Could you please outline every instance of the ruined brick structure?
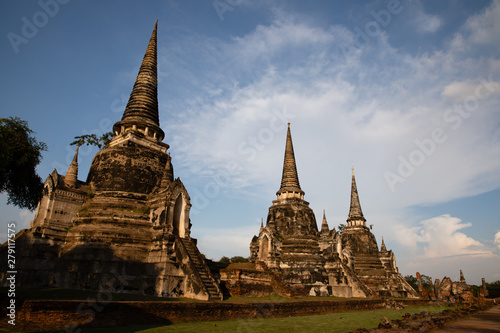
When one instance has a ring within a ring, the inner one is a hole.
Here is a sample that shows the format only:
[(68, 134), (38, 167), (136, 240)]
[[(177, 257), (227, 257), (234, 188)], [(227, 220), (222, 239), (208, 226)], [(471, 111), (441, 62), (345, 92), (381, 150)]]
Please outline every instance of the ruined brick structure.
[[(22, 230), (16, 237), (17, 281), (20, 286), (32, 286), (43, 285), (68, 288), (133, 292), (172, 297), (182, 296), (206, 300), (223, 298), (220, 290), (196, 246), (196, 240), (190, 237), (191, 225), (189, 215), (191, 205), (189, 194), (179, 178), (175, 178), (168, 144), (162, 142), (165, 135), (159, 124), (157, 89), (157, 28), (156, 23), (122, 119), (113, 126), (114, 137), (107, 147), (98, 152), (93, 159), (86, 182), (78, 180), (77, 150), (73, 161), (64, 176), (54, 170), (45, 181), (43, 194), (30, 229)], [(2, 283), (5, 283), (5, 274), (1, 273)], [(6, 255), (5, 245), (0, 253)]]
[[(289, 124), (287, 134), (281, 186), (277, 193), (277, 199), (272, 202), (267, 218), (266, 225), (262, 224), (258, 236), (254, 236), (250, 245), (250, 259), (262, 273), (260, 280), (254, 277), (239, 281), (240, 285), (245, 283), (258, 285), (266, 282), (265, 276), (270, 276), (270, 272), (278, 274), (282, 283), (287, 284), (291, 291), (300, 286), (311, 295), (330, 295), (344, 297), (368, 297), (379, 296), (402, 297), (418, 297), (418, 293), (399, 275), (393, 251), (387, 250), (383, 240), (380, 251), (375, 238), (367, 226), (361, 208), (354, 173), (352, 175), (351, 201), (347, 224), (342, 232), (337, 232), (334, 228), (330, 230), (324, 212), (320, 231), (318, 231), (314, 213), (304, 198), (304, 192), (300, 187)], [(232, 286), (230, 267), (221, 275), (226, 279), (226, 285)]]
[[(155, 26), (123, 116), (112, 128), (115, 136), (93, 159), (86, 181), (78, 181), (78, 148), (65, 176), (54, 170), (44, 182), (43, 195), (30, 228), (16, 234), (17, 283), (21, 286), (46, 286), (103, 291), (143, 293), (168, 297), (188, 297), (205, 300), (222, 299), (221, 290), (196, 245), (196, 240), (191, 238), (190, 197), (181, 180), (175, 177), (168, 144), (162, 142), (165, 135), (159, 124), (157, 89), (157, 30)], [(367, 226), (361, 208), (353, 171), (350, 209), (345, 229), (341, 232), (329, 228), (325, 213), (319, 231), (314, 212), (304, 198), (305, 193), (300, 186), (289, 124), (287, 134), (281, 185), (269, 210), (266, 223), (261, 225), (259, 235), (253, 238), (250, 245), (250, 264), (229, 267), (220, 274), (230, 293), (247, 296), (276, 293), (287, 296), (308, 295), (351, 297), (419, 297), (399, 274), (393, 252), (387, 250), (383, 241), (379, 250), (375, 237)], [(0, 249), (0, 257), (7, 257), (7, 247), (5, 243)], [(0, 272), (0, 283), (6, 284), (6, 272)]]
[[(445, 276), (441, 281), (439, 279), (435, 279), (434, 284), (431, 277), (430, 282), (430, 291), (425, 289), (419, 272), (416, 273), (417, 280), (419, 288), (419, 294), (422, 299), (441, 300), (446, 302), (473, 303), (476, 299), (473, 293), (473, 288), (467, 284), (462, 270), (460, 270), (460, 281), (453, 282), (450, 278)], [(488, 292), (483, 278), (479, 296), (484, 298)]]

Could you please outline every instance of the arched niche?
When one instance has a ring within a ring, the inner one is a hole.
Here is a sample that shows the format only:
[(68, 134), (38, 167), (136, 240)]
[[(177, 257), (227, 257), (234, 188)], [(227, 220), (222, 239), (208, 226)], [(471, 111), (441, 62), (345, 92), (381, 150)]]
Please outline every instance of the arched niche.
[(259, 257), (261, 260), (265, 260), (268, 258), (269, 254), (269, 239), (266, 234), (262, 239), (259, 253)]
[(186, 201), (183, 195), (179, 194), (176, 200), (174, 205), (173, 220), (173, 231), (174, 235), (184, 238), (186, 235), (186, 222), (188, 218), (186, 211)]

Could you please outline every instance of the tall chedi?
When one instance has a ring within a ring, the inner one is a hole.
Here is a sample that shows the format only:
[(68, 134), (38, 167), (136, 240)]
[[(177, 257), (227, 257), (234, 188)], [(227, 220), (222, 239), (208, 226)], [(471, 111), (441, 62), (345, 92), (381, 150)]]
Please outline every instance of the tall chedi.
[(251, 243), (251, 261), (256, 262), (263, 261), (268, 267), (282, 271), (284, 281), (291, 283), (312, 284), (317, 280), (316, 274), (318, 269), (322, 264), (322, 260), (319, 255), (319, 249), (317, 240), (318, 230), (314, 213), (310, 207), (308, 202), (304, 200), (304, 192), (300, 187), (290, 127), (288, 123), (281, 183), (281, 185), (277, 193), (277, 199), (273, 201), (268, 213), (266, 226), (260, 230), (259, 236), (255, 236)]
[[(132, 292), (170, 297), (188, 297), (206, 300), (223, 298), (220, 289), (196, 246), (196, 241), (190, 237), (191, 222), (189, 216), (191, 204), (189, 194), (179, 178), (174, 177), (172, 158), (167, 152), (169, 145), (161, 141), (166, 137), (159, 124), (157, 68), (157, 26), (156, 22), (127, 105), (120, 121), (116, 122), (113, 127), (114, 137), (107, 146), (94, 156), (86, 182), (78, 182), (76, 156), (65, 177), (58, 175), (56, 170), (46, 181), (46, 189), (31, 229), (22, 236), (17, 246), (27, 249), (27, 255), (22, 258), (24, 276), (19, 279), (24, 286), (40, 284), (65, 288)], [(63, 195), (74, 198), (71, 207)], [(38, 262), (32, 257), (28, 253), (37, 253)], [(57, 206), (56, 214), (48, 215)], [(117, 279), (117, 275), (126, 276), (126, 279)], [(60, 216), (65, 216), (62, 224)]]
[(363, 214), (360, 203), (355, 177), (354, 173), (354, 169), (352, 169), (351, 194), (350, 207), (348, 217), (346, 221), (347, 225), (342, 234), (342, 238), (343, 248), (354, 254), (369, 254), (378, 253), (378, 248), (375, 237), (370, 231), (370, 230), (366, 225), (366, 220)]
[(114, 124), (113, 131), (116, 136), (111, 141), (108, 147), (97, 154), (92, 163), (87, 181), (96, 195), (102, 194), (108, 196), (112, 192), (122, 192), (133, 193), (138, 198), (144, 195), (148, 195), (159, 189), (168, 159), (167, 151), (170, 146), (162, 142), (165, 135), (159, 124), (157, 88), (157, 25), (156, 23), (129, 99), (121, 120)]
[(358, 279), (362, 284), (370, 289), (373, 296), (400, 297), (416, 297), (416, 293), (401, 276), (398, 271), (393, 253), (387, 250), (383, 242), (382, 251), (379, 251), (375, 236), (366, 225), (366, 221), (361, 208), (355, 177), (353, 168), (352, 172), (351, 191), (351, 199), (349, 212), (347, 220), (347, 225), (341, 235), (342, 247), (342, 256), (354, 272)]

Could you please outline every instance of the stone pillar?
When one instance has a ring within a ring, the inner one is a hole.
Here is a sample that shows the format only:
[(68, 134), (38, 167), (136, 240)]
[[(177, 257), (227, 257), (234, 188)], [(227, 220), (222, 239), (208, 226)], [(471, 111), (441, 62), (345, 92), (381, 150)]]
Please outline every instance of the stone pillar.
[[(418, 271), (416, 274), (419, 291), (420, 297), (423, 299), (430, 299), (431, 296), (429, 292), (424, 288), (420, 273)], [(432, 284), (431, 282), (431, 286), (432, 288)]]
[(434, 288), (437, 301), (438, 300), (442, 299), (442, 297), (440, 293), (440, 281), (439, 279), (435, 279), (434, 286)]
[(436, 300), (437, 299), (435, 291), (435, 286), (433, 285), (432, 278), (430, 278), (431, 289), (430, 290), (429, 296), (432, 300)]
[(460, 282), (465, 283), (466, 283), (462, 270), (460, 270)]
[(484, 298), (485, 297), (489, 296), (489, 293), (486, 286), (485, 279), (486, 278), (482, 278), (482, 289), (484, 294)]
[(421, 278), (421, 276), (419, 272), (416, 272), (416, 276), (417, 280), (419, 295), (420, 293), (421, 297), (423, 297), (424, 287), (423, 289), (423, 284)]

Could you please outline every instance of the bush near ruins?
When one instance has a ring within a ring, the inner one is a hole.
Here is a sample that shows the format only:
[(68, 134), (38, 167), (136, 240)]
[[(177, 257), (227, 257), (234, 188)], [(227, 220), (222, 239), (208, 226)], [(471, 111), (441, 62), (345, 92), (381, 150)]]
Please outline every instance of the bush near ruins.
[(486, 283), (486, 285), (489, 295), (488, 297), (491, 298), (499, 298), (500, 296), (500, 280), (498, 280), (491, 283)]
[(224, 256), (218, 261), (221, 263), (244, 263), (249, 261), (249, 259), (241, 256), (234, 256), (231, 258), (229, 258), (225, 256)]
[(75, 136), (74, 138), (75, 140), (69, 145), (77, 145), (78, 147), (84, 145), (91, 145), (96, 146), (100, 149), (107, 147), (112, 138), (116, 135), (112, 132), (108, 132), (103, 134), (99, 137), (98, 138), (96, 134), (88, 134), (79, 136)]
[[(433, 287), (432, 280), (429, 276), (422, 274), (421, 277), (423, 287), (426, 291), (430, 292)], [(407, 275), (403, 278), (417, 291), (419, 290), (418, 286), (418, 282), (417, 278), (412, 275)]]

